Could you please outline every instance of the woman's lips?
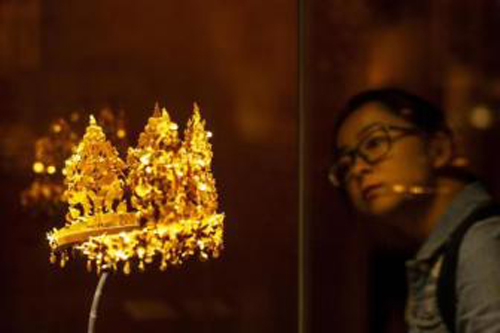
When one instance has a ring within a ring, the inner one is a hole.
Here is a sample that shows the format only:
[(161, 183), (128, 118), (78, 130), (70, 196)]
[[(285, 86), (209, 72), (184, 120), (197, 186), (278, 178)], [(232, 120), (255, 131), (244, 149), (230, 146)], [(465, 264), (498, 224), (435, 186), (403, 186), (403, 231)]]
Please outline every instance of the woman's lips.
[(377, 195), (378, 190), (382, 188), (382, 184), (374, 184), (376, 185), (372, 185), (364, 187), (362, 191), (362, 196), (364, 200), (368, 200), (372, 198)]

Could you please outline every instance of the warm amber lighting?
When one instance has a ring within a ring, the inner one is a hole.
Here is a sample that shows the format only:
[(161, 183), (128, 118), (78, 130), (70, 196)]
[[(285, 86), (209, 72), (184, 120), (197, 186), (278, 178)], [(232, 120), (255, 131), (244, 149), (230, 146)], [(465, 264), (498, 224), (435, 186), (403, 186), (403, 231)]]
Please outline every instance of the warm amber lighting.
[[(52, 214), (58, 212), (64, 201), (63, 195), (64, 189), (63, 180), (64, 172), (64, 162), (70, 156), (81, 137), (84, 129), (83, 124), (76, 123), (79, 119), (79, 114), (75, 112), (70, 115), (71, 124), (61, 118), (54, 121), (50, 126), (48, 133), (36, 140), (34, 147), (34, 160), (37, 161), (33, 164), (34, 178), (30, 186), (21, 193), (21, 202), (25, 206)], [(105, 131), (114, 132), (118, 128), (124, 132), (126, 131), (121, 116), (116, 116), (108, 108), (100, 111), (98, 120), (104, 124)], [(114, 141), (120, 148), (125, 145), (125, 139), (113, 136)]]
[(70, 119), (73, 122), (77, 122), (80, 118), (79, 114), (77, 112), (73, 112), (72, 114), (71, 112)]
[(44, 163), (39, 162), (35, 162), (33, 165), (33, 171), (36, 173), (43, 173), (45, 169), (45, 168), (43, 164)]
[(47, 169), (47, 173), (53, 175), (51, 174), (55, 174), (56, 170), (55, 166), (48, 166)]
[(122, 129), (119, 129), (117, 132), (117, 137), (121, 139), (124, 138), (125, 138), (126, 135), (126, 131)]
[(425, 192), (425, 191), (424, 187), (416, 185), (417, 186), (412, 186), (410, 189), (410, 193), (415, 194), (424, 194)]
[(469, 165), (469, 160), (467, 158), (463, 157), (456, 157), (453, 161), (453, 166), (458, 167), (464, 167), (468, 165)]
[(55, 262), (57, 252), (62, 267), (68, 259), (67, 247), (72, 247), (87, 257), (89, 269), (95, 266), (98, 272), (105, 266), (115, 270), (120, 266), (126, 274), (130, 273), (132, 263), (137, 262), (139, 270), (145, 269), (145, 264), (151, 264), (157, 257), (161, 269), (181, 263), (188, 258), (196, 255), (202, 260), (218, 256), (222, 246), (223, 221), (224, 215), (217, 213), (217, 196), (214, 179), (210, 169), (212, 157), (211, 145), (208, 141), (209, 132), (205, 131), (205, 122), (201, 119), (198, 106), (194, 105), (193, 115), (185, 128), (183, 141), (179, 140), (178, 125), (172, 122), (166, 110), (156, 107), (154, 115), (150, 118), (136, 148), (129, 148), (126, 163), (120, 159), (117, 151), (106, 138), (104, 132), (92, 116), (84, 137), (73, 154), (66, 162), (65, 172), (67, 188), (65, 196), (69, 204), (66, 226), (60, 230), (55, 229), (47, 235), (52, 250), (51, 261)]
[(54, 133), (58, 133), (61, 132), (62, 128), (63, 127), (59, 124), (54, 124), (52, 128), (52, 129)]
[(402, 193), (406, 191), (406, 190), (405, 186), (400, 184), (395, 184), (397, 185), (393, 185), (393, 191), (397, 193)]
[(493, 125), (494, 121), (494, 115), (491, 109), (486, 106), (482, 105), (478, 105), (471, 110), (470, 117), (470, 121), (471, 125), (479, 129), (485, 130), (485, 129), (489, 128)]
[(449, 188), (445, 187), (440, 187), (440, 188), (418, 185), (409, 185), (399, 184), (396, 184), (392, 185), (392, 191), (395, 193), (414, 196), (421, 195), (428, 195), (434, 193), (449, 193)]
[(424, 187), (420, 185), (404, 186), (406, 185), (400, 184), (396, 184), (392, 186), (392, 190), (396, 193), (400, 193), (416, 195), (424, 194), (429, 192), (429, 190)]

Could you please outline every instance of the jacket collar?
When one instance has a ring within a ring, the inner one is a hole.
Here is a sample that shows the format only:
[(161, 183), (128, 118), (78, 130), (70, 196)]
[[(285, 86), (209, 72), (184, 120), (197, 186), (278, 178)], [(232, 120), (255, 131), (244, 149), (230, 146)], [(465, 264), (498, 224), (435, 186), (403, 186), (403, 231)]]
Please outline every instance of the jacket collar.
[(440, 249), (445, 243), (453, 232), (457, 229), (460, 224), (465, 221), (470, 214), (478, 207), (492, 200), (491, 196), (487, 192), (480, 182), (474, 182), (465, 186), (463, 190), (456, 194), (451, 203), (446, 211), (441, 217), (430, 235), (417, 253), (416, 260), (427, 260), (435, 256)]

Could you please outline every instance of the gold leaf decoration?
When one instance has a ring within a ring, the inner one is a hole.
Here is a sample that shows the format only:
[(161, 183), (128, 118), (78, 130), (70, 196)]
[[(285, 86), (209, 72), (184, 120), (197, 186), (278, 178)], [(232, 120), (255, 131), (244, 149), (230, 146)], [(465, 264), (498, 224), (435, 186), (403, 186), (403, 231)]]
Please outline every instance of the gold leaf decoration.
[[(66, 162), (65, 170), (67, 188), (65, 195), (71, 208), (80, 210), (82, 216), (98, 215), (106, 213), (115, 213), (113, 205), (118, 204), (122, 201), (123, 197), (124, 174), (125, 164), (119, 157), (117, 151), (106, 138), (104, 133), (101, 127), (97, 125), (93, 116), (91, 116), (90, 123), (82, 140), (76, 149), (76, 152)], [(69, 220), (70, 224), (76, 222), (76, 220)]]
[[(29, 208), (31, 212), (53, 215), (58, 215), (66, 202), (64, 195), (65, 187), (63, 182), (65, 161), (72, 153), (83, 136), (85, 128), (78, 112), (73, 112), (67, 120), (60, 118), (51, 123), (48, 133), (36, 140), (34, 147), (32, 183), (21, 194), (21, 201), (22, 205)], [(126, 144), (126, 131), (123, 112), (114, 112), (107, 108), (103, 108), (98, 115), (98, 122), (103, 128), (106, 135), (121, 151)]]
[(185, 208), (185, 193), (184, 189), (185, 177), (184, 175), (186, 166), (183, 162), (183, 156), (179, 154), (180, 141), (178, 135), (178, 125), (172, 122), (165, 108), (160, 113), (157, 105), (154, 115), (149, 120), (144, 131), (140, 136), (138, 147), (134, 149), (130, 148), (128, 152), (127, 162), (129, 167), (128, 182), (132, 191), (132, 206), (141, 213), (141, 217), (148, 221), (167, 223), (175, 220), (182, 215)]
[[(66, 163), (66, 194), (69, 204), (66, 227), (49, 232), (47, 236), (52, 249), (51, 262), (55, 262), (58, 254), (61, 266), (65, 264), (69, 256), (68, 248), (73, 248), (87, 257), (87, 270), (95, 267), (97, 272), (104, 268), (116, 270), (120, 267), (127, 274), (134, 270), (132, 266), (136, 264), (139, 271), (144, 270), (147, 265), (157, 261), (162, 271), (171, 265), (177, 265), (196, 255), (202, 260), (218, 256), (223, 247), (223, 225), (224, 215), (217, 213), (217, 195), (214, 179), (211, 172), (212, 150), (209, 140), (211, 134), (205, 130), (205, 123), (201, 118), (199, 107), (195, 104), (192, 117), (188, 122), (184, 135), (184, 141), (179, 140), (178, 127), (170, 118), (168, 112), (157, 105), (143, 132), (140, 136), (136, 148), (129, 148), (126, 166), (93, 118), (82, 141), (71, 158)], [(125, 201), (125, 197), (130, 198), (130, 202)]]

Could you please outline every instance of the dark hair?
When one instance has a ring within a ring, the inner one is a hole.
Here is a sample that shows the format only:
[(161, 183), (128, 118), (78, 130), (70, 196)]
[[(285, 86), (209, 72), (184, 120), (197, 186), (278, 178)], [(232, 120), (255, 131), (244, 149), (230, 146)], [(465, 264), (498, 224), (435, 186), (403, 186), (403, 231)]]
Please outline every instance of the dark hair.
[(334, 125), (333, 138), (333, 144), (335, 148), (339, 129), (347, 118), (356, 110), (369, 103), (379, 103), (386, 107), (387, 111), (406, 120), (423, 132), (431, 135), (437, 132), (444, 132), (451, 135), (451, 130), (447, 124), (444, 112), (439, 108), (428, 101), (418, 96), (398, 88), (383, 88), (379, 89), (367, 90), (355, 95), (349, 99), (346, 105), (339, 115)]

